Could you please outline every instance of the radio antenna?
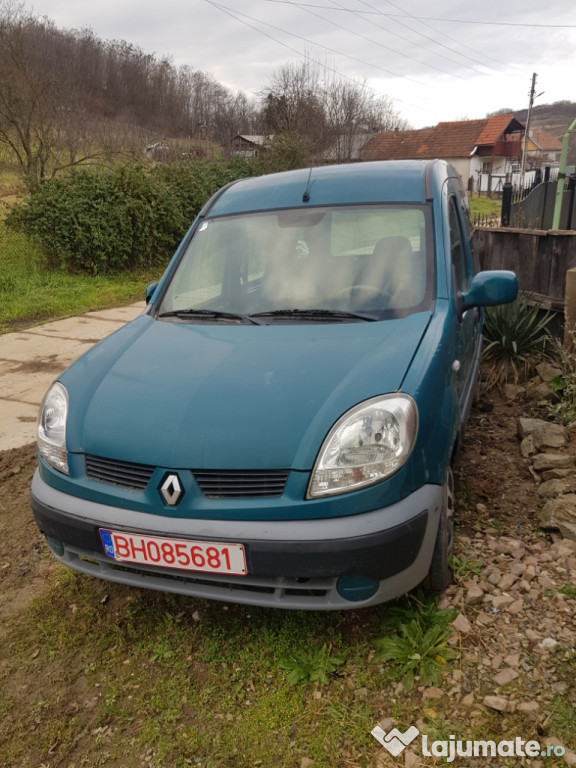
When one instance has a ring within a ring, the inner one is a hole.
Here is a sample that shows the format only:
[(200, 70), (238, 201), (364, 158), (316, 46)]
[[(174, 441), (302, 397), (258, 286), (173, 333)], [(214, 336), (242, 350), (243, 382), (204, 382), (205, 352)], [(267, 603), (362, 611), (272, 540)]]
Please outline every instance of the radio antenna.
[(304, 193), (302, 198), (302, 202), (307, 203), (310, 201), (310, 192), (309, 192), (311, 176), (313, 168), (313, 165), (311, 164), (309, 171), (308, 177)]

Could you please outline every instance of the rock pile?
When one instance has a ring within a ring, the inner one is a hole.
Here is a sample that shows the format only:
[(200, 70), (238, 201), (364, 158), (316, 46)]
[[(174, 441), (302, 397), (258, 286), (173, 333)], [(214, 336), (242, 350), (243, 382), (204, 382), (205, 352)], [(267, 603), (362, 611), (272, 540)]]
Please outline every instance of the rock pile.
[(520, 417), (518, 421), (518, 435), (521, 441), (520, 449), (523, 457), (530, 462), (529, 468), (538, 484), (537, 494), (542, 505), (539, 514), (539, 523), (543, 529), (558, 531), (564, 538), (576, 541), (576, 476), (574, 470), (574, 458), (567, 449), (569, 442), (569, 429), (543, 420)]

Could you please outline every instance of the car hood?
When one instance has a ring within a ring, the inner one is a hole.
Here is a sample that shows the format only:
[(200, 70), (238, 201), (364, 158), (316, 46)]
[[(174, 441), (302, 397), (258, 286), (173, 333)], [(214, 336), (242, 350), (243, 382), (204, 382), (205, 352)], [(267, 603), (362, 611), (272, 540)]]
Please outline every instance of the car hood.
[(354, 405), (376, 395), (398, 391), (429, 323), (430, 313), (418, 313), (405, 318), (369, 323), (345, 323), (270, 325), (264, 326), (162, 322), (143, 316), (99, 344), (75, 363), (61, 378), (69, 392), (68, 450), (110, 458), (172, 468), (211, 469), (311, 469), (323, 438), (337, 418)]

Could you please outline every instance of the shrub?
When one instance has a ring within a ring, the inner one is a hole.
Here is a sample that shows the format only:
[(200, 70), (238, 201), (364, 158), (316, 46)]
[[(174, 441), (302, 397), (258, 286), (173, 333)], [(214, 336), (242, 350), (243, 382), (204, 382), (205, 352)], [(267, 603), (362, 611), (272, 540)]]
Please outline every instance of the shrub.
[(484, 329), (484, 349), (483, 362), (485, 383), (488, 388), (501, 387), (507, 382), (511, 380), (515, 383), (525, 380), (539, 361), (553, 357), (553, 342), (548, 326), (554, 316), (549, 312), (542, 312), (539, 306), (529, 304), (522, 294), (513, 303), (487, 308)]
[(235, 160), (226, 164), (206, 163), (193, 161), (174, 167), (157, 165), (149, 169), (140, 165), (122, 165), (105, 172), (80, 170), (67, 177), (47, 180), (34, 189), (25, 204), (13, 208), (5, 222), (10, 228), (38, 238), (44, 253), (52, 266), (95, 274), (165, 265), (197, 213), (212, 194), (229, 181), (252, 174), (256, 170), (243, 160)]
[(543, 402), (542, 404), (549, 418), (558, 423), (568, 425), (576, 421), (576, 329), (566, 328), (566, 347), (557, 341), (557, 363), (561, 372), (551, 380), (550, 384), (557, 396), (556, 400)]

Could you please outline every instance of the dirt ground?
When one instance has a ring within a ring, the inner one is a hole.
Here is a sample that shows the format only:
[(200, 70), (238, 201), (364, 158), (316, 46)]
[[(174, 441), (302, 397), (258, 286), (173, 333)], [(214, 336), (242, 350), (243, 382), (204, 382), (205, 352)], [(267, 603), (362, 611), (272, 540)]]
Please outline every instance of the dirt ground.
[[(473, 410), (465, 443), (456, 467), (457, 512), (456, 523), (456, 555), (476, 560), (479, 554), (487, 566), (492, 556), (492, 572), (500, 566), (503, 557), (493, 545), (499, 538), (522, 540), (529, 555), (540, 555), (553, 544), (553, 538), (539, 530), (537, 516), (539, 504), (536, 482), (521, 454), (517, 434), (517, 418), (522, 415), (531, 415), (523, 401), (508, 402), (498, 395), (484, 400)], [(28, 498), (30, 484), (36, 461), (34, 445), (0, 453), (0, 641), (6, 636), (6, 623), (25, 610), (32, 600), (45, 594), (48, 575), (57, 567), (50, 556), (33, 520)], [(510, 616), (509, 632), (517, 630), (518, 648), (522, 651), (522, 638), (528, 624), (548, 634), (542, 627), (554, 627), (554, 621), (548, 624), (549, 601), (532, 600), (528, 599), (530, 610), (542, 612), (529, 620), (522, 616)], [(26, 684), (41, 687), (58, 685), (50, 665), (36, 665), (26, 679)], [(491, 647), (490, 660), (506, 657), (505, 648), (500, 652), (498, 644), (503, 642), (494, 626), (486, 626), (483, 647)], [(470, 666), (470, 688), (477, 697), (494, 692), (486, 687), (485, 672), (477, 673)], [(25, 720), (29, 717), (27, 695), (19, 695), (10, 711), (9, 718)], [(545, 703), (540, 702), (538, 688), (550, 674), (544, 670), (542, 675), (534, 674), (535, 688), (531, 692), (536, 710)], [(493, 598), (485, 584), (489, 575), (487, 570), (478, 582), (485, 594), (481, 615), (489, 617), (488, 600)], [(447, 600), (453, 605), (464, 602), (462, 584), (448, 589)], [(562, 621), (568, 633), (573, 631), (566, 622), (573, 619), (564, 617)], [(573, 440), (568, 449), (576, 456), (576, 447)], [(4, 677), (2, 671), (4, 663), (0, 658), (0, 683)], [(544, 652), (542, 664), (550, 664)], [(562, 575), (558, 575), (558, 589), (562, 584)]]

